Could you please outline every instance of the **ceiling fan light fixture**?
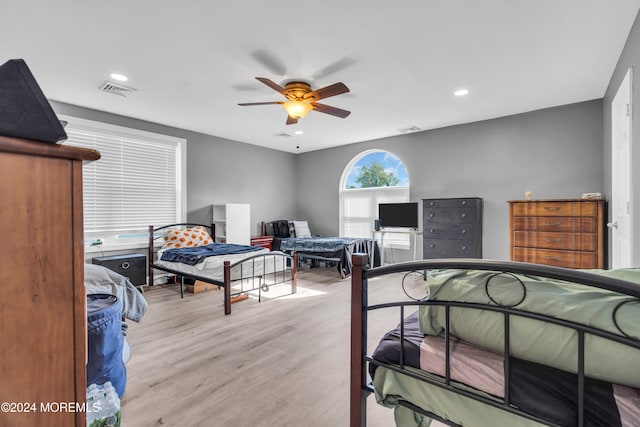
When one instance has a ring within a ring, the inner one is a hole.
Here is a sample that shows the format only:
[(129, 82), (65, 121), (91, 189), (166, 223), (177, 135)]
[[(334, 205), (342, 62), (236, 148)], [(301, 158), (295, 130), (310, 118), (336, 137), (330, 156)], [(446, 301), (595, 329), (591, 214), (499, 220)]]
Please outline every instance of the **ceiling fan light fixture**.
[(310, 102), (300, 101), (292, 100), (294, 101), (288, 101), (283, 103), (283, 107), (287, 112), (289, 116), (295, 119), (300, 119), (306, 117), (313, 108)]
[(340, 82), (318, 89), (312, 90), (310, 85), (306, 82), (296, 81), (289, 82), (283, 87), (272, 81), (266, 78), (260, 77), (256, 77), (257, 80), (274, 90), (286, 98), (286, 102), (280, 101), (264, 102), (240, 103), (237, 105), (244, 106), (267, 105), (275, 104), (282, 105), (287, 113), (286, 125), (292, 125), (298, 123), (298, 120), (305, 117), (312, 110), (322, 113), (341, 118), (345, 118), (350, 115), (350, 111), (344, 110), (336, 107), (316, 102), (322, 99), (327, 98), (349, 92), (349, 88), (344, 83)]

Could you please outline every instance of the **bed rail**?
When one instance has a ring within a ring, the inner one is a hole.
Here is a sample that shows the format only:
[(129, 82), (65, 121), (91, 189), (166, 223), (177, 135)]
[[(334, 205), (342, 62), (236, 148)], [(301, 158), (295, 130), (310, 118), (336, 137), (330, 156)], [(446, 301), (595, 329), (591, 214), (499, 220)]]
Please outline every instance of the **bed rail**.
[[(254, 255), (233, 263), (229, 261), (224, 261), (224, 298), (225, 314), (230, 314), (231, 310), (231, 300), (232, 294), (231, 289), (232, 277), (232, 271), (235, 267), (240, 269), (240, 283), (241, 289), (235, 293), (239, 294), (258, 290), (258, 301), (261, 302), (262, 292), (267, 292), (270, 286), (290, 282), (291, 286), (291, 294), (297, 293), (297, 273), (296, 269), (297, 257), (296, 253), (290, 255), (277, 251), (272, 252)], [(273, 271), (260, 276), (253, 274), (244, 278), (243, 271), (243, 266), (250, 263), (251, 265), (251, 271), (255, 272), (255, 260), (262, 260), (262, 266), (266, 265), (267, 258), (271, 258), (274, 263), (274, 267)], [(248, 280), (252, 285), (248, 288), (244, 287), (244, 280)], [(282, 269), (278, 270), (278, 259), (281, 263), (280, 268)], [(269, 277), (272, 281), (268, 282)]]
[[(577, 416), (576, 425), (582, 427), (584, 422), (585, 366), (585, 334), (593, 335), (635, 348), (640, 350), (640, 339), (630, 336), (620, 327), (616, 318), (619, 309), (627, 303), (640, 303), (640, 285), (623, 280), (587, 272), (534, 264), (471, 259), (437, 259), (394, 264), (371, 269), (366, 255), (356, 254), (353, 259), (351, 315), (350, 410), (350, 427), (366, 426), (366, 398), (374, 390), (368, 379), (367, 364), (379, 366), (398, 372), (521, 417), (548, 425), (554, 425), (512, 405), (509, 396), (510, 392), (509, 361), (511, 357), (511, 338), (510, 322), (514, 316), (538, 320), (572, 329), (577, 332)], [(523, 292), (522, 299), (514, 304), (498, 304), (490, 295), (488, 278), (484, 290), (493, 304), (483, 304), (468, 302), (423, 299), (368, 305), (368, 279), (394, 273), (420, 273), (426, 278), (427, 271), (434, 269), (465, 269), (482, 270), (511, 275), (516, 274), (536, 276), (580, 284), (616, 292), (631, 297), (619, 303), (612, 312), (613, 322), (620, 335), (608, 331), (543, 314), (523, 310), (516, 308), (527, 297), (526, 288), (520, 280)], [(391, 365), (380, 362), (367, 355), (367, 324), (369, 311), (393, 307), (398, 307), (400, 322), (400, 343), (404, 343), (404, 329), (405, 307), (443, 306), (445, 310), (444, 339), (445, 343), (445, 370), (444, 381), (436, 381), (404, 369), (404, 344), (400, 345), (400, 365)], [(450, 310), (453, 306), (496, 312), (503, 316), (504, 340), (503, 344), (504, 380), (504, 397), (501, 401), (485, 397), (458, 387), (451, 378), (449, 343), (451, 336)], [(398, 404), (451, 425), (455, 424), (409, 402), (400, 400)]]

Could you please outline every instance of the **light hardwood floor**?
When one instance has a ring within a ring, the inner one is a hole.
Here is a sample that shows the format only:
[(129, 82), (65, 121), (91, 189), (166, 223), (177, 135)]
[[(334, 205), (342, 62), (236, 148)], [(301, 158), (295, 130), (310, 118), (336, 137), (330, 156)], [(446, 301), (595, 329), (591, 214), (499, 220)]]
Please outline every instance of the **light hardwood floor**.
[[(349, 417), (350, 279), (340, 280), (336, 271), (331, 269), (315, 269), (299, 273), (299, 291), (296, 295), (264, 300), (260, 304), (254, 298), (233, 304), (231, 316), (223, 315), (222, 291), (210, 291), (180, 299), (177, 286), (155, 286), (144, 292), (150, 308), (141, 323), (129, 322), (128, 339), (132, 347), (132, 357), (127, 366), (127, 388), (122, 400), (122, 426), (127, 427), (164, 426), (315, 426), (322, 427), (347, 426)], [(403, 295), (400, 276), (396, 276), (391, 280), (373, 279), (370, 283), (370, 301), (375, 302), (388, 297)], [(372, 317), (375, 324), (370, 330), (370, 347), (386, 330), (394, 328), (400, 318), (397, 311), (386, 310)], [(376, 405), (374, 396), (368, 398), (368, 419), (370, 427), (394, 426), (392, 410)], [(405, 284), (411, 295), (422, 295), (425, 281), (407, 278)], [(279, 290), (275, 287), (269, 293), (274, 294)]]

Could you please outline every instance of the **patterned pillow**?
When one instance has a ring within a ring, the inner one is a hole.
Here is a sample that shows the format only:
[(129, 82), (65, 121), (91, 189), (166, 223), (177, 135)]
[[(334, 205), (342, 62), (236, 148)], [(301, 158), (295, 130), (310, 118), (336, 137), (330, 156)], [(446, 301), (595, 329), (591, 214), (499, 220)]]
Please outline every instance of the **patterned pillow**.
[(310, 238), (312, 237), (307, 221), (292, 221), (295, 229), (295, 237), (302, 238)]
[(213, 243), (212, 239), (204, 227), (196, 226), (192, 228), (176, 229), (170, 229), (164, 232), (164, 244), (162, 249), (193, 247), (201, 246)]

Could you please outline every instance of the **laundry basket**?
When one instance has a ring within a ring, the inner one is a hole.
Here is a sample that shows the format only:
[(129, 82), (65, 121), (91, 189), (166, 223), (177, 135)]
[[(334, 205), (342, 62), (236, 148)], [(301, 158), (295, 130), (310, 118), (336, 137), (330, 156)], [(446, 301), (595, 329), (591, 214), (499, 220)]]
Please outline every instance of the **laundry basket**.
[(87, 298), (88, 361), (87, 366), (87, 387), (91, 384), (102, 385), (109, 380), (120, 397), (124, 394), (126, 383), (126, 371), (123, 359), (123, 353), (124, 339), (121, 328), (122, 318), (122, 303), (116, 296), (107, 294), (89, 294)]

